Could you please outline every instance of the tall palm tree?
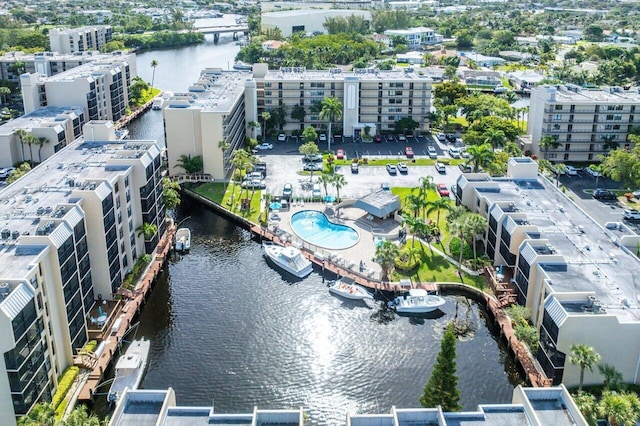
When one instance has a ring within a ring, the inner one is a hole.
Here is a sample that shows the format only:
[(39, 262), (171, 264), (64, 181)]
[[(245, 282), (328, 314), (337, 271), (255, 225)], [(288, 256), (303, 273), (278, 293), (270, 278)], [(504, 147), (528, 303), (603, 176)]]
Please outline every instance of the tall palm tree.
[(392, 271), (395, 264), (395, 260), (399, 254), (399, 250), (398, 246), (394, 243), (388, 240), (383, 240), (376, 248), (374, 261), (380, 264), (382, 271), (382, 280), (389, 280), (391, 271)]
[(318, 179), (318, 183), (322, 184), (324, 188), (325, 192), (325, 197), (328, 196), (328, 187), (332, 182), (332, 175), (325, 174), (321, 174)]
[(332, 124), (335, 120), (339, 120), (342, 116), (343, 112), (343, 105), (337, 98), (333, 97), (323, 99), (325, 100), (321, 102), (321, 110), (319, 116), (320, 119), (324, 120), (328, 120), (328, 150), (331, 151), (332, 131)]
[(156, 68), (159, 64), (159, 61), (155, 59), (153, 59), (150, 64), (153, 69), (151, 85), (152, 88), (154, 85), (155, 76)]
[(22, 129), (18, 129), (13, 133), (17, 136), (18, 136), (21, 147), (22, 161), (26, 161), (25, 157), (24, 146), (24, 139), (27, 135), (28, 137), (28, 132), (26, 130)]
[(255, 137), (255, 135), (254, 133), (256, 128), (259, 127), (259, 123), (257, 121), (253, 120), (247, 123), (247, 126), (251, 132), (251, 137)]
[(539, 146), (544, 149), (544, 159), (548, 159), (548, 151), (551, 149), (557, 149), (560, 145), (560, 144), (557, 139), (552, 136), (547, 135), (543, 137), (542, 137), (539, 142)]
[(47, 144), (50, 142), (48, 138), (44, 137), (38, 137), (36, 141), (36, 144), (39, 146), (38, 151), (39, 163), (43, 162), (42, 161), (41, 155), (41, 151), (45, 144)]
[(30, 134), (26, 135), (23, 139), (23, 143), (25, 143), (28, 145), (30, 154), (30, 160), (33, 165), (34, 162), (32, 150), (32, 145), (37, 144), (38, 138)]
[(263, 133), (263, 142), (266, 136), (266, 130), (267, 122), (271, 119), (271, 115), (270, 112), (266, 111), (265, 111), (261, 113), (261, 117), (263, 121)]
[(413, 237), (412, 240), (412, 248), (415, 244), (415, 236), (419, 235), (424, 229), (425, 222), (421, 218), (409, 216), (410, 215), (403, 216), (404, 221)]
[[(225, 169), (227, 162), (225, 158), (225, 152), (229, 149), (231, 145), (226, 141), (223, 139), (218, 142), (218, 148), (222, 151), (223, 165), (223, 169)], [(226, 177), (226, 172), (228, 172), (228, 170), (224, 170), (225, 171), (225, 175)]]
[(347, 181), (344, 175), (338, 174), (334, 174), (332, 180), (332, 185), (336, 188), (337, 200), (339, 203), (340, 199), (340, 189), (347, 185)]
[(464, 248), (464, 243), (469, 232), (469, 228), (467, 222), (467, 214), (461, 216), (455, 220), (449, 223), (449, 228), (451, 233), (457, 236), (460, 242), (460, 250), (458, 262), (458, 273), (461, 278), (462, 276), (462, 263)]
[(442, 210), (451, 211), (453, 207), (449, 198), (440, 197), (432, 201), (427, 202), (426, 210), (426, 214), (429, 215), (435, 211), (437, 213), (436, 222), (436, 226), (439, 227), (440, 225), (440, 214)]
[(579, 392), (583, 391), (582, 390), (584, 379), (584, 371), (587, 369), (592, 372), (594, 367), (600, 359), (600, 355), (593, 348), (583, 344), (575, 344), (571, 346), (572, 355), (569, 358), (569, 362), (580, 367), (580, 371)]
[(468, 165), (473, 164), (473, 172), (476, 173), (482, 168), (485, 169), (493, 162), (495, 157), (494, 152), (492, 147), (490, 143), (485, 143), (480, 145), (472, 145), (467, 148), (466, 151), (470, 156), (467, 160), (465, 164)]
[(477, 258), (476, 237), (479, 234), (483, 234), (487, 227), (487, 223), (486, 219), (482, 216), (476, 213), (470, 213), (466, 220), (466, 224), (468, 228), (469, 233), (468, 234), (473, 249), (474, 257), (474, 266), (477, 262)]
[(417, 188), (413, 188), (418, 190), (418, 194), (423, 197), (427, 196), (428, 191), (433, 190), (435, 190), (436, 186), (434, 182), (434, 178), (430, 175), (426, 175), (419, 178), (419, 185)]
[(411, 209), (414, 217), (418, 217), (422, 209), (426, 207), (427, 202), (426, 198), (419, 195), (420, 194), (415, 194), (411, 193), (405, 197), (405, 203), (407, 204), (407, 208)]
[(503, 144), (507, 142), (507, 138), (503, 130), (495, 129), (491, 129), (491, 128), (486, 131), (485, 136), (484, 142), (489, 144), (494, 148), (502, 146)]

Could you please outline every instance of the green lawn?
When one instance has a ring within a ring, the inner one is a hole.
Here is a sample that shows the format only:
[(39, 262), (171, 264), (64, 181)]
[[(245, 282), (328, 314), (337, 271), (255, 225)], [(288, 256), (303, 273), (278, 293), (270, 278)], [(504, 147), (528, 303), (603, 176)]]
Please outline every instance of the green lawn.
[[(261, 190), (254, 191), (242, 189), (239, 185), (214, 182), (212, 183), (207, 183), (197, 186), (193, 191), (210, 200), (254, 223), (259, 223), (260, 204), (261, 194)], [(241, 198), (246, 198), (250, 199), (250, 208), (246, 211), (241, 210)]]

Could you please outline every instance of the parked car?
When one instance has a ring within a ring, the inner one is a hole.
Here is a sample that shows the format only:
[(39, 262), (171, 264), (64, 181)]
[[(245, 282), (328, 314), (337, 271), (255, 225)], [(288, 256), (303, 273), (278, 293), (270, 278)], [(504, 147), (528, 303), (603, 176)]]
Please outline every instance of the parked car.
[(469, 164), (462, 163), (458, 165), (460, 169), (463, 173), (469, 173), (473, 172), (473, 167)]
[(397, 136), (397, 140), (400, 142), (405, 142), (406, 140), (406, 136), (404, 134), (400, 134)]
[(355, 174), (357, 174), (359, 171), (359, 167), (358, 163), (354, 163), (356, 162), (352, 163), (351, 164), (351, 172)]
[(265, 142), (255, 147), (259, 150), (269, 150), (273, 149), (273, 145), (270, 143)]
[(394, 164), (388, 163), (387, 165), (386, 163), (386, 168), (387, 172), (391, 175), (396, 175), (397, 173), (397, 168)]
[(442, 174), (446, 174), (446, 168), (444, 164), (439, 162), (435, 163), (435, 166), (434, 166), (437, 172)]
[(389, 141), (395, 141), (394, 135), (392, 134), (387, 134), (386, 136), (386, 140)]
[(343, 149), (339, 149), (337, 150), (336, 151), (336, 159), (344, 159), (345, 157), (345, 151)]
[(600, 177), (603, 175), (601, 174), (595, 170), (592, 169), (588, 167), (586, 167), (582, 170), (586, 173), (593, 177)]
[(427, 149), (428, 154), (431, 159), (436, 159), (438, 155), (437, 152), (437, 151), (433, 146), (429, 146)]
[(254, 179), (250, 180), (246, 180), (242, 182), (241, 186), (242, 188), (257, 189), (262, 189), (266, 188), (266, 184), (265, 184), (264, 180)]
[(380, 185), (381, 189), (386, 191), (390, 191), (390, 184), (387, 182), (382, 182)]
[(623, 219), (630, 220), (640, 220), (640, 211), (633, 209), (625, 209), (623, 212)]
[(253, 169), (254, 172), (259, 172), (262, 174), (262, 178), (266, 178), (267, 174), (267, 164), (263, 162), (256, 164)]
[(441, 142), (445, 142), (446, 140), (445, 134), (443, 133), (437, 133), (437, 139)]
[(308, 171), (323, 171), (324, 167), (322, 162), (308, 162), (304, 164), (303, 169), (303, 170)]
[(453, 158), (460, 158), (460, 149), (453, 147), (449, 149), (449, 155)]
[(407, 158), (413, 158), (414, 156), (414, 152), (411, 146), (406, 146), (405, 149), (405, 154)]
[(408, 173), (408, 167), (406, 163), (400, 162), (396, 165), (398, 172), (405, 174)]
[(438, 183), (440, 184), (437, 184), (437, 191), (441, 197), (448, 197), (450, 193), (448, 188), (447, 188), (446, 184), (442, 183)]
[(312, 189), (312, 197), (315, 198), (319, 198), (321, 197), (321, 193), (320, 184), (318, 183), (314, 183)]
[(288, 183), (285, 183), (283, 189), (282, 193), (282, 197), (288, 200), (291, 199), (293, 190), (293, 188), (292, 184)]
[(456, 139), (456, 136), (453, 134), (447, 134), (446, 133), (445, 138), (448, 143), (455, 143)]
[(282, 133), (278, 135), (278, 142), (286, 142), (286, 134)]
[(465, 148), (461, 148), (460, 150), (461, 154), (460, 153), (461, 157), (466, 159), (471, 158), (471, 155), (467, 152)]
[(15, 169), (14, 167), (7, 167), (9, 168), (4, 168), (0, 169), (0, 180), (6, 180)]
[(322, 133), (319, 136), (319, 141), (321, 142), (325, 142), (327, 141), (327, 137), (326, 134)]
[(605, 189), (595, 189), (593, 195), (594, 198), (600, 200), (615, 200), (617, 199), (617, 195), (613, 192)]
[(572, 166), (568, 165), (566, 165), (566, 174), (570, 176), (574, 176), (578, 175), (578, 169)]
[(640, 199), (640, 190), (637, 190), (632, 193), (632, 194), (635, 199)]
[(383, 140), (382, 136), (377, 134), (376, 134), (373, 139), (374, 142), (377, 143), (381, 143)]
[(323, 158), (321, 154), (310, 154), (312, 155), (307, 155), (303, 156), (303, 160), (302, 158), (303, 163), (316, 162), (322, 162)]

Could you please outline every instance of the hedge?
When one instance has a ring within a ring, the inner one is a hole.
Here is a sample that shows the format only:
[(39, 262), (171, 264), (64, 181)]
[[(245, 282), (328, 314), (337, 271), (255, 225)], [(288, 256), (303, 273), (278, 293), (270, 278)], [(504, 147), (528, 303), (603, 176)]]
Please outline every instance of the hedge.
[(79, 373), (79, 367), (73, 366), (69, 366), (63, 373), (60, 377), (58, 381), (58, 387), (52, 399), (52, 403), (55, 410), (62, 403), (76, 378)]

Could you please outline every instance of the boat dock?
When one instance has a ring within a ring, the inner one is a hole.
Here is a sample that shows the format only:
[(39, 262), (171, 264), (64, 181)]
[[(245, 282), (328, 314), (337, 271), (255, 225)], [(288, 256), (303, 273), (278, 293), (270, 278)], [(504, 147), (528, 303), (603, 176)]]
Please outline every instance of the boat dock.
[[(101, 323), (91, 325), (89, 331), (89, 338), (98, 340), (99, 344), (104, 343), (103, 348), (97, 356), (80, 354), (75, 357), (74, 364), (88, 370), (85, 381), (81, 386), (77, 399), (81, 402), (87, 402), (92, 400), (103, 380), (104, 374), (121, 344), (123, 338), (130, 328), (132, 322), (140, 310), (145, 300), (164, 264), (172, 245), (172, 241), (175, 229), (171, 226), (159, 242), (154, 256), (146, 271), (133, 291), (121, 290), (118, 294), (122, 296), (120, 300), (108, 302), (104, 304), (109, 319)], [(99, 307), (102, 314), (102, 307)]]

